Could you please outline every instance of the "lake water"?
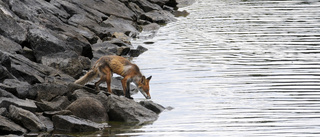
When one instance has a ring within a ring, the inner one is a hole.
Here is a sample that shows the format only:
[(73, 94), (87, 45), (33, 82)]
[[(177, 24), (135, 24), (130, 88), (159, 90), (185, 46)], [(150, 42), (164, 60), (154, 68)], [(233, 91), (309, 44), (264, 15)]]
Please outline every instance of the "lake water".
[[(262, 0), (199, 0), (191, 5), (178, 10), (187, 10), (190, 14), (186, 17), (178, 17), (178, 21), (168, 24), (157, 31), (155, 37), (148, 37), (150, 33), (142, 33), (141, 38), (133, 41), (133, 46), (142, 45), (150, 50), (133, 60), (141, 69), (144, 74), (153, 76), (150, 84), (152, 100), (165, 106), (173, 106), (173, 110), (161, 113), (158, 120), (148, 125), (128, 127), (124, 126), (119, 127), (116, 135), (138, 136), (220, 136), (320, 136), (320, 0), (276, 0), (272, 1)], [(141, 93), (133, 96), (136, 100), (143, 99)]]

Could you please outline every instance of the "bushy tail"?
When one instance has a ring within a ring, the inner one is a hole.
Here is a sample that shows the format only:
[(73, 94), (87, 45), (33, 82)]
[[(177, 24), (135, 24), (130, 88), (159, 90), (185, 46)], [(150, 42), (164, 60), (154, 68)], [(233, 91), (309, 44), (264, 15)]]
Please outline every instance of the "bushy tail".
[(83, 76), (79, 79), (74, 82), (76, 84), (84, 85), (85, 84), (88, 82), (92, 81), (96, 76), (97, 78), (98, 72), (98, 71), (95, 67), (92, 69), (88, 71), (90, 72), (88, 72)]

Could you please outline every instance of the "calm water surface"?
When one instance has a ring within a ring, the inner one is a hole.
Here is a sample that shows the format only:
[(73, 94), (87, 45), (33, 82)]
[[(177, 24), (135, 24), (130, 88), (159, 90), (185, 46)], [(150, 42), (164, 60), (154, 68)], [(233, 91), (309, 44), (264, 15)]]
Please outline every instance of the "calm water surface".
[[(127, 131), (119, 132), (118, 135), (139, 136), (270, 136), (320, 136), (320, 5), (320, 0), (276, 0), (272, 1), (262, 0), (198, 0), (193, 5), (180, 9), (189, 11), (190, 15), (186, 17), (179, 17), (177, 22), (170, 23), (159, 30), (154, 37), (148, 37), (150, 33), (141, 34), (141, 38), (133, 41), (134, 45), (146, 46), (149, 50), (134, 60), (146, 75), (152, 75), (151, 86), (152, 100), (165, 106), (173, 106), (173, 110), (161, 113), (159, 119), (151, 124), (133, 128)], [(138, 100), (143, 98), (141, 94), (133, 96)]]

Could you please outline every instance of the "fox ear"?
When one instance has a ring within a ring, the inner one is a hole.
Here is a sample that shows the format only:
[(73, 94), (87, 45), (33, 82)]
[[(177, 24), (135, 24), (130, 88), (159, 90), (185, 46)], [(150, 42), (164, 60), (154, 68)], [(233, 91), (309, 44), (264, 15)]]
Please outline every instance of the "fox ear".
[(145, 79), (145, 76), (142, 76), (141, 81), (141, 83), (144, 83)]
[(152, 76), (150, 76), (146, 79), (151, 80)]

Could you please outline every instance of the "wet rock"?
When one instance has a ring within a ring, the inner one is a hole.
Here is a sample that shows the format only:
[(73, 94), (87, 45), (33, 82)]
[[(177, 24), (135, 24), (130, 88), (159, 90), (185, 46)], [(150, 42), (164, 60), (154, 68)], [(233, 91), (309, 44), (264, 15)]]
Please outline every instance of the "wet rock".
[(7, 118), (2, 116), (0, 116), (0, 135), (10, 135), (8, 134), (22, 135), (26, 133), (28, 131), (19, 125), (13, 122)]
[(154, 112), (158, 114), (165, 110), (165, 106), (164, 108), (162, 105), (155, 103), (152, 101), (140, 101), (139, 104), (140, 104), (148, 109), (153, 111)]
[(111, 121), (115, 121), (134, 122), (141, 123), (155, 121), (158, 117), (158, 115), (152, 111), (142, 106), (138, 103), (125, 97), (121, 96), (121, 97), (113, 95), (109, 95), (111, 96), (108, 96), (108, 104), (109, 112), (108, 110), (109, 120)]
[(175, 21), (177, 20), (175, 18), (170, 12), (161, 10), (160, 11), (154, 10), (143, 14), (142, 14), (140, 18), (148, 21), (160, 24), (164, 24)]
[(8, 114), (10, 118), (14, 121), (18, 123), (20, 123), (27, 129), (33, 132), (46, 131), (46, 127), (45, 126), (36, 115), (29, 111), (15, 106), (14, 105), (10, 105), (9, 110), (9, 114)]
[(108, 117), (107, 112), (102, 103), (95, 99), (90, 97), (83, 97), (85, 98), (80, 98), (75, 101), (66, 108), (66, 109), (71, 111), (75, 116), (93, 121), (99, 123), (105, 122), (108, 121)]
[(59, 96), (50, 101), (41, 100), (41, 102), (36, 102), (36, 104), (39, 108), (40, 109), (43, 111), (56, 111), (65, 109), (67, 106), (71, 104), (71, 103), (66, 96)]
[(29, 111), (34, 112), (37, 110), (37, 106), (35, 105), (34, 101), (30, 100), (24, 100), (16, 98), (10, 98), (0, 97), (0, 108), (3, 107), (7, 109), (9, 109), (9, 106), (14, 105)]
[(141, 54), (148, 50), (148, 49), (144, 47), (139, 45), (137, 48), (138, 49), (132, 49), (129, 51), (129, 55), (132, 57), (137, 57)]
[(54, 116), (53, 116), (52, 120), (56, 131), (71, 132), (86, 132), (102, 130), (102, 129), (107, 126), (103, 124), (99, 124), (91, 121), (76, 117), (77, 116), (68, 116), (60, 115), (56, 115)]

